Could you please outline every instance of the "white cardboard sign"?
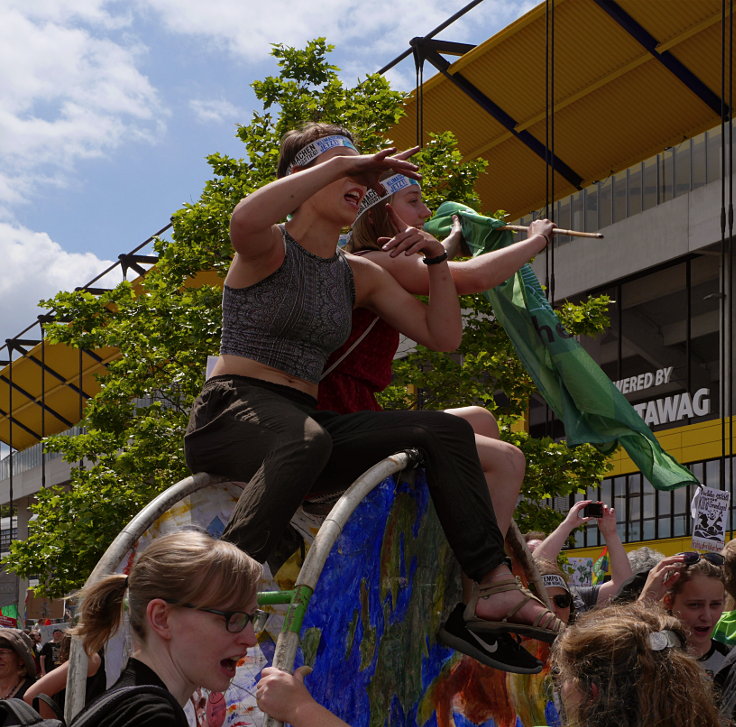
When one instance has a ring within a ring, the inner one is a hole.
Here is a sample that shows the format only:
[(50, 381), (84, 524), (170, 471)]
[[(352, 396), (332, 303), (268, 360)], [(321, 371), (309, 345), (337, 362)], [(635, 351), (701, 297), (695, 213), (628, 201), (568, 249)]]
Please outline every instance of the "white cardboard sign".
[(703, 550), (718, 552), (722, 549), (725, 543), (725, 534), (728, 517), (730, 501), (730, 492), (700, 485), (696, 491), (691, 504), (691, 512), (693, 520), (693, 536), (692, 541), (694, 550)]

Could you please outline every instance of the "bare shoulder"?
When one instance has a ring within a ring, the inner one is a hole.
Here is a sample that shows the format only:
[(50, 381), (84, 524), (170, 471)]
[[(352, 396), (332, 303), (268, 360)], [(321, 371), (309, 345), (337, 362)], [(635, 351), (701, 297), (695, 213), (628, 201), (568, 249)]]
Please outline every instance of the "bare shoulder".
[(347, 251), (345, 256), (355, 276), (369, 276), (378, 274), (380, 276), (381, 267), (375, 261), (364, 255), (356, 255)]
[(387, 278), (390, 279), (390, 275), (378, 265), (364, 256), (355, 255), (348, 253), (346, 256), (352, 271), (356, 290), (356, 307), (364, 303), (372, 296), (374, 292), (384, 284)]
[(229, 287), (238, 288), (249, 286), (261, 280), (276, 271), (282, 264), (284, 260), (284, 245), (282, 231), (278, 225), (274, 225), (270, 231), (270, 237), (265, 239), (263, 244), (256, 249), (247, 249), (243, 251), (237, 249), (229, 268), (225, 281)]

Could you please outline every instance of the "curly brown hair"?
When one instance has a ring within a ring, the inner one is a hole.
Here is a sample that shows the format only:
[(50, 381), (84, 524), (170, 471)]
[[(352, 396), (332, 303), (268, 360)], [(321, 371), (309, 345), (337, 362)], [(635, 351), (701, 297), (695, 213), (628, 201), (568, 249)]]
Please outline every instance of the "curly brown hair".
[(683, 567), (679, 572), (679, 576), (668, 590), (664, 600), (671, 600), (682, 590), (683, 586), (695, 576), (701, 575), (710, 578), (715, 579), (726, 585), (726, 576), (724, 566), (715, 565), (704, 558), (702, 558), (694, 564)]
[[(687, 635), (679, 620), (657, 607), (638, 603), (610, 606), (584, 614), (558, 638), (553, 647), (552, 659), (553, 669), (559, 684), (574, 688), (583, 698), (576, 700), (562, 700), (565, 711), (565, 727), (690, 727), (719, 727), (720, 723), (711, 681), (693, 658), (685, 650)], [(671, 631), (678, 645), (657, 649), (651, 648), (650, 635), (663, 631)]]

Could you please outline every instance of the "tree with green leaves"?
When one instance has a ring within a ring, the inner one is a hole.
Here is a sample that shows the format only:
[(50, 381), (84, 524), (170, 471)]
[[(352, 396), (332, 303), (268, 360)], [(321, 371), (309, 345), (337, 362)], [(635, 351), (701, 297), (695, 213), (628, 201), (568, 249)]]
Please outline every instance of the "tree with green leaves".
[[(284, 132), (307, 121), (340, 122), (352, 130), (366, 153), (386, 147), (388, 131), (402, 115), (405, 95), (392, 89), (383, 77), (371, 74), (353, 87), (346, 87), (327, 58), (331, 47), (319, 38), (300, 50), (275, 44), (272, 52), (280, 72), (252, 85), (262, 107), (237, 133), (244, 146), (244, 159), (215, 154), (207, 158), (213, 173), (197, 202), (185, 205), (173, 215), (172, 236), (155, 241), (158, 263), (138, 281), (125, 282), (99, 296), (84, 291), (61, 293), (42, 304), (56, 311), (59, 322), (46, 325), (47, 340), (82, 349), (116, 347), (121, 355), (109, 364), (99, 391), (85, 409), (82, 435), (48, 437), (46, 450), (60, 452), (68, 462), (85, 462), (72, 470), (70, 485), (39, 490), (33, 510), (36, 515), (27, 540), (14, 542), (3, 565), (20, 576), (39, 576), (38, 593), (58, 597), (80, 586), (123, 524), (157, 494), (187, 474), (183, 452), (183, 436), (191, 403), (202, 387), (206, 357), (218, 352), (221, 314), (221, 283), (233, 255), (228, 233), (229, 214), (240, 199), (275, 178), (279, 140)], [(533, 387), (481, 296), (468, 297), (465, 342), (458, 356), (420, 350), (397, 365), (397, 383), (386, 393), (384, 403), (398, 407), (416, 406), (415, 399), (407, 396), (406, 383), (422, 390), (422, 406), (435, 408), (476, 403), (490, 406), (506, 423), (525, 412)], [(555, 515), (533, 504), (544, 496), (563, 494), (591, 485), (602, 472), (604, 459), (590, 447), (571, 449), (548, 440), (533, 440), (504, 426), (505, 436), (523, 448), (529, 460), (527, 498), (520, 511), (523, 527), (554, 527)], [(417, 156), (424, 176), (423, 189), (431, 205), (448, 199), (479, 207), (473, 185), (486, 166), (484, 160), (463, 161), (452, 133), (435, 135)], [(600, 308), (588, 303), (569, 315), (600, 329)], [(498, 390), (504, 391), (504, 405), (496, 404)]]

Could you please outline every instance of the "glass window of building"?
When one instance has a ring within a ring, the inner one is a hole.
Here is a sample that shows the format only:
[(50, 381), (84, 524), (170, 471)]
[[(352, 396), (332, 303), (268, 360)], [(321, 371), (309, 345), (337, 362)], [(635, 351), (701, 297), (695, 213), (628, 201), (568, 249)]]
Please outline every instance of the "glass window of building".
[(615, 222), (623, 220), (628, 216), (627, 203), (627, 174), (625, 170), (616, 174), (611, 177), (612, 186), (613, 202), (612, 221)]
[(706, 184), (707, 180), (706, 165), (706, 142), (707, 134), (701, 134), (692, 139), (691, 156), (691, 179), (692, 189), (695, 189)]
[(646, 210), (656, 206), (659, 202), (658, 160), (656, 156), (647, 160), (642, 163), (642, 183), (643, 187), (642, 200), (642, 210)]
[(699, 255), (690, 262), (690, 358), (691, 362), (689, 382), (689, 390), (695, 394), (700, 391), (701, 397), (707, 395), (709, 412), (708, 418), (719, 416), (719, 355), (720, 315), (719, 311), (720, 303), (719, 258), (715, 255)]
[(720, 125), (706, 132), (706, 159), (707, 181), (711, 182), (721, 178), (721, 134)]
[(628, 182), (628, 210), (630, 216), (642, 212), (642, 164), (637, 164), (629, 169)]
[(660, 183), (661, 187), (660, 196), (660, 202), (667, 201), (674, 197), (675, 163), (675, 159), (674, 148), (668, 147), (663, 153), (659, 155), (660, 163)]
[(687, 139), (674, 147), (673, 153), (674, 157), (674, 195), (677, 196), (688, 193), (691, 188), (691, 140)]
[(610, 177), (597, 184), (599, 197), (598, 210), (598, 226), (595, 230), (608, 226), (612, 223), (612, 182)]
[(571, 229), (580, 230), (584, 230), (584, 218), (583, 195), (583, 190), (572, 195), (570, 199), (571, 211)]
[(595, 231), (599, 229), (598, 210), (598, 196), (599, 186), (596, 184), (593, 185), (583, 190), (584, 195), (585, 219), (585, 231)]

